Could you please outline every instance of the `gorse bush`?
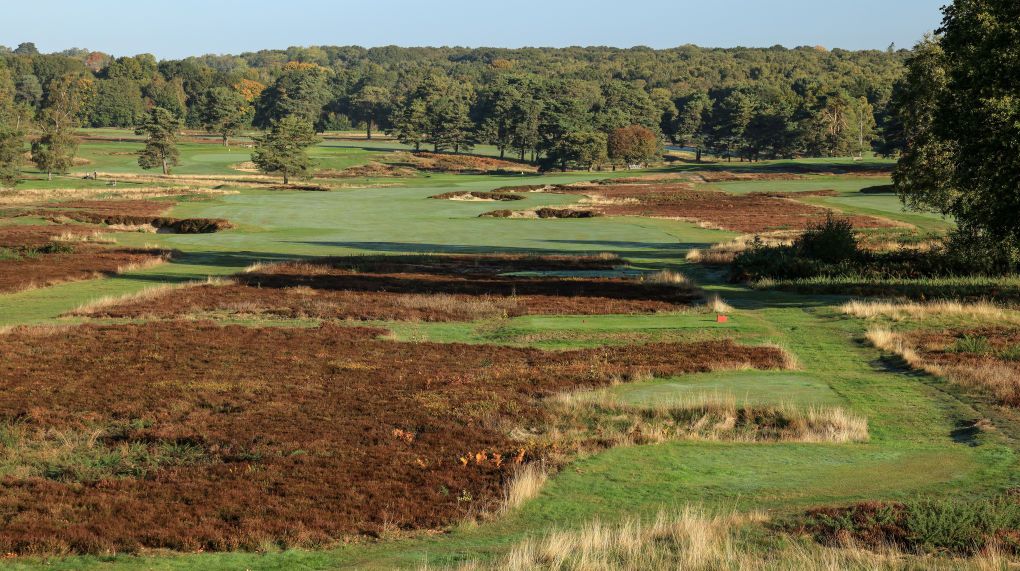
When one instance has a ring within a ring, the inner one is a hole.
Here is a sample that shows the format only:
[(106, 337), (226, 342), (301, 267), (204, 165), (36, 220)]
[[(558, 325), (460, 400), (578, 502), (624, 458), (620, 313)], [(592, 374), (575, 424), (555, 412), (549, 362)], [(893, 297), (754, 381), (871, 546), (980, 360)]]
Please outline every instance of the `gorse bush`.
[(874, 548), (898, 547), (907, 551), (946, 554), (975, 554), (993, 546), (1015, 553), (1020, 549), (1020, 544), (1014, 538), (1020, 529), (1020, 504), (1012, 497), (972, 501), (944, 500), (922, 500), (905, 504), (895, 503), (865, 503), (843, 508), (824, 508), (810, 512), (800, 524), (794, 526), (813, 535), (825, 544), (840, 544), (850, 538), (858, 544)]
[(793, 246), (803, 255), (812, 259), (831, 264), (838, 264), (856, 259), (860, 254), (859, 248), (853, 225), (849, 219), (836, 217), (830, 210), (823, 222), (809, 227), (796, 242)]

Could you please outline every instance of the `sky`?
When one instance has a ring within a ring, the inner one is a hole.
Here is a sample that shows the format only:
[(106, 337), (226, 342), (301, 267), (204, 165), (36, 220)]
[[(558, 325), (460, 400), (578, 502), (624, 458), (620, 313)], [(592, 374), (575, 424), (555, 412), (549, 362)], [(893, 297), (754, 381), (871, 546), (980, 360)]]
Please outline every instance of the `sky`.
[(940, 24), (942, 0), (553, 0), (332, 0), (175, 0), (156, 2), (129, 0), (0, 0), (0, 45), (13, 46), (32, 40), (43, 53), (78, 47), (120, 55), (151, 53), (164, 60), (211, 53), (220, 54), (311, 45), (516, 47), (531, 46), (558, 47), (577, 45), (673, 47), (690, 43), (707, 47), (752, 47), (818, 45), (848, 49), (884, 49), (892, 43), (908, 48)]

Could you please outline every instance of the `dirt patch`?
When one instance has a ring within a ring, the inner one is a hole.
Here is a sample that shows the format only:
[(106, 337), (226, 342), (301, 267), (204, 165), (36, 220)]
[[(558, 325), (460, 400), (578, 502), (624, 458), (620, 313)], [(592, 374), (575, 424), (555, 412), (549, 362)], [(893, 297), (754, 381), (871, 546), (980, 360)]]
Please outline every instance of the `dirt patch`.
[(534, 165), (488, 157), (472, 155), (421, 152), (413, 153), (399, 152), (392, 155), (392, 164), (398, 167), (408, 167), (423, 171), (457, 173), (512, 173), (517, 174), (525, 172), (533, 173), (538, 171)]
[[(381, 261), (375, 269), (370, 261), (354, 268), (349, 261), (326, 264), (279, 264), (236, 276), (235, 283), (201, 285), (88, 311), (89, 316), (117, 318), (156, 318), (238, 316), (356, 320), (462, 321), (536, 314), (570, 314), (587, 315), (667, 312), (683, 310), (700, 298), (700, 291), (688, 285), (644, 282), (635, 279), (511, 276), (498, 273), (499, 261), (513, 262), (509, 267), (520, 267), (521, 260), (481, 260), (473, 267), (468, 257), (452, 261), (442, 260), (431, 266), (427, 259), (405, 263)], [(537, 261), (535, 267), (556, 267), (554, 261)]]
[(390, 178), (413, 177), (419, 174), (416, 169), (374, 162), (363, 165), (356, 166), (341, 170), (325, 169), (316, 171), (315, 176), (318, 178)]
[[(556, 192), (585, 195), (591, 198), (594, 208), (607, 215), (622, 216), (641, 216), (695, 221), (710, 227), (748, 233), (782, 230), (802, 230), (823, 221), (829, 210), (788, 199), (758, 194), (739, 195), (707, 190), (697, 190), (690, 183), (666, 183), (668, 184), (574, 185), (556, 187)], [(893, 222), (866, 216), (849, 216), (855, 227), (864, 228), (895, 226)]]
[(526, 197), (517, 193), (492, 191), (488, 192), (472, 191), (455, 191), (431, 196), (428, 198), (448, 200), (481, 201), (513, 201), (522, 200)]
[(281, 190), (304, 191), (315, 191), (322, 192), (331, 190), (330, 188), (322, 185), (314, 184), (282, 184), (269, 187), (272, 190)]
[(169, 253), (164, 251), (139, 249), (110, 249), (84, 244), (76, 244), (72, 246), (68, 245), (58, 253), (44, 253), (23, 255), (12, 259), (0, 259), (0, 292), (7, 293), (73, 281), (78, 281), (113, 275), (134, 269), (164, 262), (168, 259)]
[(515, 185), (496, 188), (491, 192), (534, 192), (543, 191), (551, 188), (555, 185), (541, 184), (536, 184), (534, 185)]
[(375, 339), (383, 331), (363, 328), (269, 329), (164, 323), (139, 326), (81, 327), (50, 331), (14, 330), (0, 337), (0, 353), (6, 356), (0, 377), (5, 396), (0, 405), (0, 418), (36, 428), (67, 430), (126, 423), (125, 442), (176, 442), (200, 449), (199, 460), (151, 470), (143, 477), (124, 476), (80, 483), (42, 477), (6, 477), (0, 484), (0, 548), (5, 552), (131, 552), (146, 548), (167, 548), (181, 551), (258, 549), (269, 543), (284, 546), (323, 546), (350, 535), (442, 527), (498, 502), (509, 468), (532, 454), (509, 436), (507, 423), (525, 427), (544, 415), (536, 399), (564, 390), (604, 384), (637, 371), (664, 376), (749, 364), (762, 368), (781, 368), (784, 356), (777, 349), (741, 347), (730, 342), (660, 344), (563, 352), (476, 345), (388, 342)]
[(603, 216), (602, 212), (591, 209), (579, 208), (555, 208), (543, 207), (531, 210), (516, 211), (503, 209), (482, 213), (478, 217), (487, 218), (506, 218), (547, 219), (574, 219), (593, 218)]

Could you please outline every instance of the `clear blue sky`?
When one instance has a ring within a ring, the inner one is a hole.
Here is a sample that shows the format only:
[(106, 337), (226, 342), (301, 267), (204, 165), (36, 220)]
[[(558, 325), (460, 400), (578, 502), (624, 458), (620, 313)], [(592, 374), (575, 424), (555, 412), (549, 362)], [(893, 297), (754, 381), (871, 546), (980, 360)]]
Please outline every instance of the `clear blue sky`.
[(850, 49), (884, 49), (893, 41), (900, 47), (910, 47), (927, 32), (937, 28), (941, 18), (940, 8), (947, 0), (596, 0), (331, 0), (3, 0), (0, 10), (0, 44), (13, 47), (23, 41), (34, 41), (44, 53), (80, 46), (121, 56), (149, 52), (163, 59), (210, 53), (235, 53), (300, 45), (496, 46), (501, 47), (590, 45), (671, 47), (690, 43), (709, 47), (822, 45)]

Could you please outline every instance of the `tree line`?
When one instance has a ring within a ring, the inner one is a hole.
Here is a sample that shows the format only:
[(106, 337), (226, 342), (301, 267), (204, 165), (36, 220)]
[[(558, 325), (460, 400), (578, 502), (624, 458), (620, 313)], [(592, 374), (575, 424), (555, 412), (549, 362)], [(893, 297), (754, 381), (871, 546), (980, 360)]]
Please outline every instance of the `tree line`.
[(710, 49), (687, 46), (667, 50), (602, 48), (516, 49), (307, 47), (161, 61), (148, 54), (120, 58), (82, 49), (43, 55), (29, 42), (12, 49), (0, 47), (0, 56), (13, 104), (24, 117), (45, 126), (49, 112), (72, 84), (78, 91), (76, 122), (87, 127), (138, 127), (155, 107), (169, 111), (187, 128), (203, 128), (222, 137), (224, 144), (246, 128), (267, 129), (286, 116), (298, 116), (316, 131), (362, 128), (368, 138), (383, 130), (418, 149), (463, 152), (478, 144), (494, 144), (503, 155), (555, 167), (589, 167), (609, 161), (619, 164), (641, 158), (642, 145), (622, 150), (620, 141), (631, 141), (639, 126), (664, 142), (739, 160), (808, 156), (846, 156), (891, 148), (885, 137), (893, 85), (902, 73), (909, 50), (861, 51), (829, 50), (819, 47)]

